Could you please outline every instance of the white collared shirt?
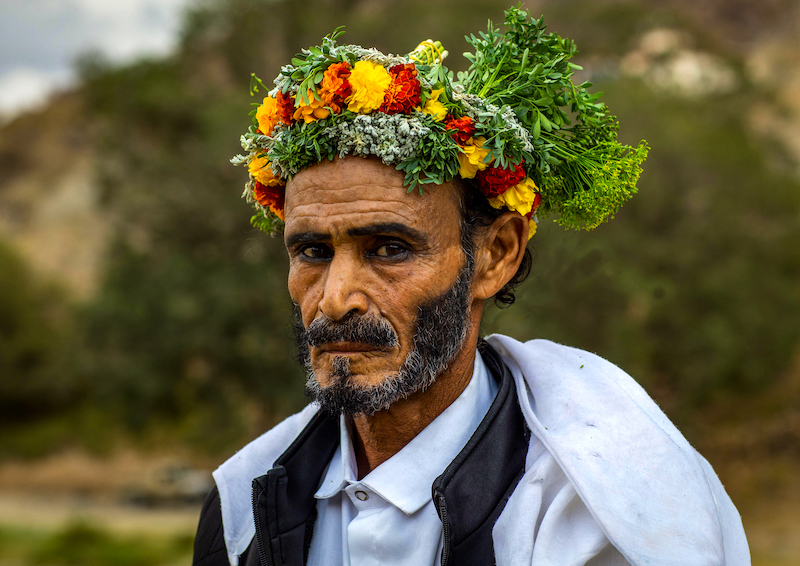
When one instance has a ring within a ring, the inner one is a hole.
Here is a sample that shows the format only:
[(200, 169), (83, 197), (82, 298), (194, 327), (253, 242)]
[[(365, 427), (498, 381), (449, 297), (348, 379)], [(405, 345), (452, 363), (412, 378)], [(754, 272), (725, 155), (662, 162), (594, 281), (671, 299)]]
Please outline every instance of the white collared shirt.
[(340, 420), (341, 442), (331, 461), (321, 486), (316, 493), (318, 515), (309, 552), (308, 564), (323, 566), (374, 566), (409, 565), (422, 566), (439, 564), (442, 545), (442, 526), (432, 499), (431, 486), (464, 447), (486, 414), (498, 390), (498, 385), (491, 375), (477, 352), (472, 379), (460, 396), (402, 449), (358, 481), (356, 459), (344, 418)]

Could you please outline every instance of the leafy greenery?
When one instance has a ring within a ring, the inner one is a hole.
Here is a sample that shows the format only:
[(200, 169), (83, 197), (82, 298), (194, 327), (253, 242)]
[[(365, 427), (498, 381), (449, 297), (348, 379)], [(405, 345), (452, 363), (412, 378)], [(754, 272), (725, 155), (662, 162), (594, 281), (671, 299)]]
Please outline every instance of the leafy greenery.
[[(568, 228), (593, 229), (610, 217), (637, 192), (636, 184), (649, 148), (644, 141), (635, 149), (616, 142), (618, 123), (599, 100), (601, 93), (589, 94), (590, 82), (576, 85), (571, 81), (575, 71), (582, 68), (569, 61), (578, 52), (575, 43), (554, 33), (547, 33), (543, 19), (529, 19), (525, 11), (513, 7), (505, 12), (507, 31), (503, 33), (490, 23), (487, 32), (468, 36), (468, 42), (476, 51), (464, 55), (471, 63), (468, 70), (459, 74), (459, 80), (469, 94), (478, 95), (497, 107), (511, 106), (522, 124), (531, 134), (534, 148), (527, 157), (518, 149), (510, 152), (515, 163), (526, 160), (528, 173), (541, 187), (543, 200), (542, 217), (553, 211), (560, 215), (557, 223)], [(499, 153), (508, 152), (508, 145), (496, 143)]]
[(405, 173), (404, 182), (410, 193), (418, 188), (421, 194), (423, 193), (422, 185), (429, 184), (441, 184), (457, 176), (458, 172), (458, 146), (442, 124), (426, 118), (426, 125), (430, 130), (429, 135), (421, 139), (417, 147), (416, 155), (412, 158), (398, 164), (397, 168)]

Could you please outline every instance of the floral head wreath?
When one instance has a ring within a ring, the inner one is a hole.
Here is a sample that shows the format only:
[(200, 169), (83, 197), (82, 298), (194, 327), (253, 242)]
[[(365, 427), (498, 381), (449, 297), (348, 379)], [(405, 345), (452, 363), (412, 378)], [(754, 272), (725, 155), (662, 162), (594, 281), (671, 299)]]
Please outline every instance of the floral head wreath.
[[(505, 12), (506, 33), (489, 25), (488, 32), (465, 38), (476, 51), (464, 54), (472, 65), (456, 77), (442, 63), (447, 54), (440, 43), (427, 40), (406, 56), (395, 56), (354, 45), (336, 45), (341, 28), (323, 39), (322, 45), (303, 50), (282, 68), (268, 97), (252, 112), (254, 123), (240, 140), (247, 154), (234, 157), (233, 164), (247, 164), (250, 176), (243, 195), (257, 210), (251, 221), (254, 226), (274, 235), (283, 230), (285, 183), (301, 170), (336, 155), (374, 156), (405, 173), (404, 183), (410, 192), (430, 183), (442, 184), (456, 177), (472, 179), (493, 208), (516, 211), (532, 220), (529, 238), (536, 231), (537, 216), (558, 215), (557, 223), (569, 228), (590, 230), (612, 216), (637, 191), (636, 184), (649, 148), (644, 140), (635, 148), (617, 142), (618, 123), (595, 94), (588, 94), (589, 83), (575, 85), (570, 78), (578, 66), (568, 61), (577, 52), (574, 42), (546, 31), (542, 20), (529, 20), (527, 12), (513, 7)], [(250, 94), (267, 87), (253, 74)]]

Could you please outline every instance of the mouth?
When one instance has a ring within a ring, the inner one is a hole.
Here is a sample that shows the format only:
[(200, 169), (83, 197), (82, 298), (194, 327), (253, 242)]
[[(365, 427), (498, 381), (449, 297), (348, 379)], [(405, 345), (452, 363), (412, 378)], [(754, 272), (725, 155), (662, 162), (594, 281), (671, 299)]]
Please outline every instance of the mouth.
[(335, 342), (320, 345), (317, 349), (322, 353), (325, 353), (336, 356), (362, 354), (369, 352), (381, 352), (386, 351), (389, 349), (373, 346), (375, 345), (359, 342)]

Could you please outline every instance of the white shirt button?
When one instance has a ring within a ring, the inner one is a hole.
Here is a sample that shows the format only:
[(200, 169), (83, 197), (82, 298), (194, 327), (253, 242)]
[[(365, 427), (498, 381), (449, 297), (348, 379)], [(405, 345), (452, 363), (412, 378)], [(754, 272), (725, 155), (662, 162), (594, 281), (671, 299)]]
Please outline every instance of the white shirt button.
[(356, 497), (360, 500), (364, 501), (368, 500), (369, 496), (366, 492), (360, 490), (355, 492)]

